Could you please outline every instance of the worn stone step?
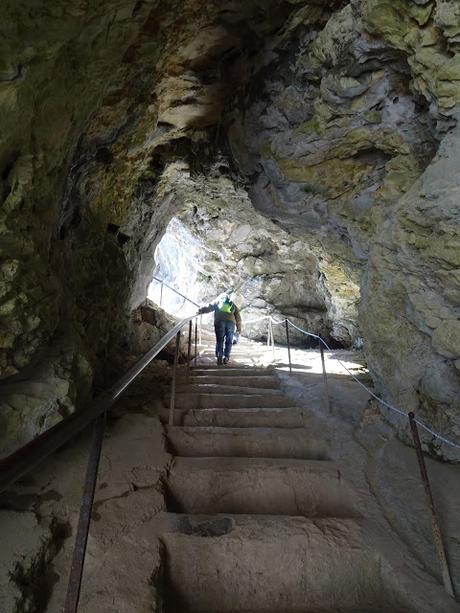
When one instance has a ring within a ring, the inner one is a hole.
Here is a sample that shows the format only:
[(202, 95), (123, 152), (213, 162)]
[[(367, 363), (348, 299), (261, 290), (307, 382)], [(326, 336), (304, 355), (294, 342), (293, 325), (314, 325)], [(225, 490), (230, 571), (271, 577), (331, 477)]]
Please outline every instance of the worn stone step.
[[(366, 608), (364, 612), (363, 609), (354, 607), (350, 608), (331, 609), (329, 608), (314, 609), (310, 608), (306, 609), (276, 609), (276, 613), (390, 613), (389, 610), (384, 603), (380, 606), (378, 605)], [(209, 610), (193, 611), (190, 609), (184, 609), (182, 604), (179, 612), (174, 604), (174, 609), (166, 608), (165, 613), (222, 613), (222, 610)], [(234, 609), (229, 611), (225, 611), (225, 613), (273, 613), (273, 609), (254, 609), (248, 610)], [(398, 608), (397, 610), (390, 612), (392, 613), (415, 613), (413, 609), (403, 608)]]
[[(177, 394), (240, 394), (246, 395), (248, 394), (271, 395), (281, 394), (279, 388), (263, 387), (243, 386), (244, 380), (241, 385), (226, 385), (221, 382), (217, 383), (182, 383), (177, 386)], [(224, 377), (221, 381), (225, 381)]]
[(264, 390), (263, 394), (258, 393), (246, 394), (229, 394), (205, 393), (201, 394), (179, 393), (176, 396), (176, 407), (180, 409), (219, 408), (231, 408), (274, 407), (292, 406), (292, 400), (290, 400), (283, 395), (269, 390)]
[[(201, 384), (220, 384), (228, 386), (249, 387), (268, 389), (268, 388), (277, 389), (280, 387), (280, 382), (276, 376), (221, 376), (217, 375), (191, 375), (188, 381), (189, 383), (194, 385)], [(185, 377), (181, 377), (178, 381), (183, 385)]]
[(164, 534), (162, 539), (165, 547), (166, 609), (168, 613), (292, 613), (350, 613), (403, 612), (414, 611), (401, 596), (397, 576), (386, 559), (371, 547), (373, 542), (363, 520), (329, 518), (314, 520), (298, 517), (228, 515), (208, 516), (175, 516), (170, 516), (170, 528)]
[(247, 513), (293, 515), (302, 515), (312, 517), (323, 517), (327, 516), (346, 517), (357, 515), (350, 486), (342, 476), (336, 464), (328, 461), (255, 458), (175, 458), (167, 482), (167, 500), (168, 510), (191, 513)]
[(198, 368), (193, 368), (191, 371), (192, 376), (199, 375), (213, 375), (229, 377), (239, 376), (246, 376), (250, 377), (257, 376), (262, 376), (273, 377), (275, 372), (272, 368), (259, 368), (247, 367), (224, 365), (217, 367), (214, 365), (206, 367), (201, 366)]
[[(297, 407), (284, 407), (280, 408), (239, 408), (235, 409), (219, 408), (188, 410), (175, 409), (175, 424), (186, 426), (209, 426), (232, 427), (265, 427), (298, 428), (303, 427), (308, 418), (304, 410)], [(163, 409), (160, 413), (160, 418), (163, 423), (167, 424), (169, 419), (169, 413), (167, 409)]]
[(167, 427), (167, 437), (169, 450), (173, 455), (185, 457), (231, 457), (315, 459), (322, 460), (327, 459), (327, 442), (310, 438), (307, 428), (290, 428), (292, 429), (253, 427)]
[(231, 351), (230, 358), (234, 355), (243, 355), (249, 358), (256, 354), (260, 354), (264, 352), (264, 348), (260, 347), (251, 347), (241, 346), (240, 344), (239, 348), (233, 347)]
[[(414, 609), (402, 608), (395, 609), (390, 612), (384, 602), (383, 604), (370, 607), (366, 607), (365, 611), (361, 608), (351, 607), (353, 608), (328, 608), (314, 609), (310, 608), (306, 609), (276, 609), (276, 613), (415, 613)], [(273, 613), (273, 609), (256, 609), (248, 610), (234, 609), (230, 611), (225, 611), (225, 613)], [(209, 610), (193, 611), (189, 609), (180, 608), (180, 613), (222, 613), (222, 610)], [(175, 607), (173, 610), (167, 607), (164, 613), (179, 613)]]

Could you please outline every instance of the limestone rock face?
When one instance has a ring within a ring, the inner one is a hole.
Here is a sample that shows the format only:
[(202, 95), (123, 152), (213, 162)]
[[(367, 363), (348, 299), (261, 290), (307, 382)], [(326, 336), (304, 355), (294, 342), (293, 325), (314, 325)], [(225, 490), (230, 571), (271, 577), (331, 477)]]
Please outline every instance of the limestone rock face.
[[(269, 313), (294, 321), (343, 345), (363, 344), (381, 393), (407, 408), (415, 408), (436, 426), (455, 432), (459, 361), (457, 352), (459, 280), (458, 217), (453, 204), (458, 187), (455, 178), (456, 120), (460, 99), (460, 18), (457, 0), (361, 0), (318, 2), (314, 0), (236, 0), (225, 5), (207, 0), (63, 2), (6, 1), (0, 26), (0, 374), (7, 396), (0, 409), (10, 440), (25, 441), (86, 400), (92, 378), (102, 387), (115, 347), (126, 335), (130, 311), (144, 301), (154, 265), (154, 251), (173, 215), (182, 221), (207, 248), (202, 300), (232, 284), (251, 317)], [(411, 346), (418, 359), (408, 359)]]
[[(281, 54), (269, 66), (248, 88), (263, 91), (262, 96), (253, 95), (254, 102), (243, 114), (236, 108), (234, 122), (229, 133), (233, 152), (242, 172), (251, 177), (251, 196), (257, 208), (278, 220), (308, 243), (317, 254), (318, 264), (331, 297), (329, 310), (337, 328), (347, 329), (348, 334), (335, 332), (337, 338), (345, 342), (356, 339), (358, 328), (347, 325), (347, 321), (355, 321), (361, 275), (366, 264), (370, 245), (390, 207), (411, 185), (427, 165), (437, 146), (438, 136), (428, 102), (411, 88), (411, 72), (406, 58), (382, 37), (375, 39), (366, 31), (372, 10), (355, 2), (332, 14), (325, 24), (314, 24), (320, 31), (315, 35), (308, 29), (290, 41), (286, 60)], [(352, 283), (343, 283), (344, 277)]]
[[(147, 299), (143, 304), (132, 312), (128, 336), (128, 346), (133, 355), (139, 358), (148, 352), (177, 322), (162, 309), (155, 308), (155, 305)], [(173, 362), (176, 342), (174, 338), (165, 348), (162, 352), (161, 357), (168, 358)], [(186, 360), (187, 356), (187, 343), (183, 334), (181, 337), (179, 361)]]
[(458, 203), (460, 168), (460, 132), (458, 127), (446, 136), (435, 159), (422, 176), (394, 208), (392, 216), (382, 226), (382, 230), (372, 246), (363, 291), (360, 320), (366, 340), (368, 358), (380, 388), (390, 393), (391, 399), (411, 410), (422, 412), (428, 422), (447, 432), (460, 436), (460, 387), (459, 383), (460, 333), (460, 211)]
[(79, 173), (80, 164), (72, 159), (89, 118), (106, 94), (110, 84), (128, 69), (126, 54), (140, 34), (155, 4), (118, 1), (95, 4), (72, 1), (54, 2), (52, 8), (43, 2), (7, 2), (2, 8), (0, 58), (0, 378), (5, 380), (0, 407), (2, 424), (7, 423), (0, 446), (11, 452), (11, 445), (25, 442), (60, 419), (88, 396), (92, 366), (106, 359), (109, 346), (121, 327), (127, 283), (127, 268), (115, 238), (105, 231), (110, 218), (92, 211), (78, 212), (78, 194), (74, 189), (74, 176)]
[[(187, 180), (187, 197), (194, 189), (193, 208), (185, 208), (179, 219), (201, 240), (203, 247), (203, 257), (200, 271), (204, 282), (201, 297), (202, 302), (214, 299), (224, 290), (233, 290), (234, 299), (242, 313), (244, 331), (253, 335), (267, 334), (267, 323), (258, 323), (257, 319), (264, 315), (270, 314), (277, 320), (287, 316), (298, 325), (311, 329), (319, 330), (324, 336), (329, 338), (331, 327), (327, 306), (329, 299), (328, 291), (321, 283), (321, 277), (316, 258), (309, 246), (254, 210), (246, 192), (240, 188), (236, 188), (233, 182), (222, 176), (199, 181)], [(293, 332), (293, 338), (302, 339), (305, 346), (305, 338)], [(284, 339), (284, 329), (276, 335)], [(252, 321), (255, 325), (246, 325)]]
[(77, 406), (90, 398), (94, 372), (90, 363), (70, 344), (66, 346), (55, 344), (52, 349), (42, 352), (40, 363), (28, 365), (19, 376), (5, 380), (2, 385), (2, 392), (0, 400), (0, 458), (5, 457), (73, 412)]
[[(34, 354), (56, 334), (63, 315), (72, 321), (72, 313), (62, 313), (67, 309), (78, 308), (72, 286), (73, 279), (79, 286), (79, 299), (84, 302), (83, 308), (89, 310), (84, 298), (91, 298), (92, 289), (84, 287), (98, 282), (92, 276), (91, 260), (110, 255), (110, 248), (92, 244), (96, 230), (86, 229), (84, 238), (86, 253), (77, 239), (72, 246), (61, 243), (60, 203), (63, 185), (73, 153), (89, 116), (99, 104), (113, 76), (113, 68), (121, 63), (124, 54), (138, 34), (152, 6), (150, 2), (138, 6), (133, 2), (116, 1), (97, 7), (79, 2), (54, 2), (52, 9), (39, 2), (32, 8), (29, 2), (7, 2), (3, 10), (0, 76), (0, 136), (1, 199), (0, 228), (2, 247), (2, 262), (0, 280), (2, 328), (0, 334), (0, 377), (12, 376), (28, 364)], [(66, 226), (73, 222), (65, 210)], [(75, 316), (76, 321), (84, 319), (81, 312)], [(72, 250), (81, 250), (80, 259)]]
[[(327, 311), (332, 321), (336, 315), (335, 329), (345, 329), (352, 339), (362, 335), (371, 371), (383, 395), (405, 410), (415, 410), (437, 428), (458, 435), (459, 395), (460, 385), (456, 344), (459, 299), (458, 266), (458, 204), (453, 203), (458, 190), (456, 159), (459, 136), (455, 131), (444, 136), (455, 123), (460, 97), (458, 28), (460, 24), (457, 6), (442, 2), (391, 2), (371, 0), (349, 3), (312, 27), (297, 31), (276, 58), (267, 58), (267, 66), (247, 87), (252, 93), (249, 108), (233, 110), (235, 119), (229, 130), (231, 148), (242, 172), (250, 179), (253, 205), (307, 243), (317, 256), (318, 268), (331, 298)], [(359, 324), (355, 327), (346, 326), (347, 319)], [(432, 161), (441, 141), (439, 156)], [(347, 339), (346, 333), (335, 337)]]

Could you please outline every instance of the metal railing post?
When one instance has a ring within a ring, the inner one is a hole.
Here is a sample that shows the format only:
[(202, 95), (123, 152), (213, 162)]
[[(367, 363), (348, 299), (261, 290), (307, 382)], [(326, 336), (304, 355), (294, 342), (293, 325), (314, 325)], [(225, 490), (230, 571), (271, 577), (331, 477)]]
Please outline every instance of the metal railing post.
[(175, 402), (176, 390), (177, 370), (179, 354), (180, 346), (180, 337), (181, 333), (178, 331), (176, 337), (176, 343), (174, 361), (172, 380), (171, 387), (170, 409), (169, 414), (169, 425), (172, 426), (174, 425), (174, 418)]
[(194, 335), (194, 347), (195, 351), (194, 360), (194, 364), (195, 368), (197, 367), (198, 351), (197, 345), (198, 341), (198, 322), (197, 318), (195, 318)]
[(86, 551), (97, 479), (106, 420), (106, 414), (99, 416), (95, 422), (93, 432), (93, 436), (88, 460), (85, 480), (76, 535), (72, 561), (63, 613), (76, 613), (78, 609)]
[(289, 372), (292, 373), (291, 351), (290, 346), (289, 327), (288, 321), (286, 318), (285, 320), (286, 336), (288, 352), (289, 368)]
[(188, 345), (187, 358), (186, 373), (186, 377), (187, 381), (188, 381), (190, 373), (191, 351), (192, 345), (192, 321), (191, 319), (189, 323), (188, 338)]
[(420, 439), (414, 413), (410, 412), (408, 416), (420, 471), (422, 482), (424, 487), (427, 500), (430, 508), (432, 528), (435, 546), (441, 568), (443, 581), (446, 592), (452, 597), (455, 598), (454, 590), (440, 527), (438, 516), (436, 511), (433, 497), (426, 467), (423, 455)]
[(160, 289), (160, 308), (162, 308), (163, 294), (163, 282), (161, 282)]
[(269, 320), (270, 325), (270, 329), (271, 339), (272, 348), (273, 362), (275, 358), (275, 343), (274, 339), (273, 324), (271, 316)]
[(267, 325), (267, 349), (270, 345), (271, 341), (271, 331), (270, 327), (271, 321), (269, 318)]
[(319, 343), (323, 375), (324, 390), (325, 404), (327, 410), (330, 411), (330, 395), (327, 374), (325, 362), (324, 351), (323, 344), (320, 338)]
[(199, 336), (198, 343), (201, 347), (202, 343), (202, 315), (200, 315), (199, 324)]

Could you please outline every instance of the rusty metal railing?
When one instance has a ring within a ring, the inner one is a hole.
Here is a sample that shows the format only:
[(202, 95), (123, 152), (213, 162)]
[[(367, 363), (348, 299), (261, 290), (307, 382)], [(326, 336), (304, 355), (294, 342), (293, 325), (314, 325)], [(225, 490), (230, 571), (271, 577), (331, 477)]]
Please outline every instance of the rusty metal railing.
[(413, 412), (409, 412), (408, 417), (418, 461), (421, 478), (428, 504), (430, 509), (432, 529), (435, 547), (442, 573), (443, 582), (446, 592), (453, 598), (455, 598), (454, 590), (445, 548), (442, 536), (441, 529), (433, 497), (426, 467), (416, 420)]
[[(5, 490), (89, 426), (94, 423), (96, 424), (89, 458), (74, 552), (64, 613), (73, 613), (77, 611), (83, 565), (90, 522), (92, 504), (96, 482), (102, 441), (104, 433), (105, 417), (108, 411), (119, 399), (126, 390), (164, 348), (176, 337), (175, 363), (177, 367), (181, 329), (188, 324), (190, 331), (193, 320), (197, 321), (198, 315), (194, 315), (181, 321), (166, 334), (122, 377), (106, 392), (98, 396), (85, 407), (71, 415), (6, 458), (0, 461), (0, 493)], [(175, 384), (176, 368), (173, 375), (172, 397), (175, 397)], [(195, 347), (197, 347), (197, 328), (195, 324)], [(190, 353), (188, 365), (190, 365)]]
[[(91, 515), (104, 433), (105, 418), (101, 416), (96, 423), (91, 450), (89, 456), (81, 506), (69, 579), (65, 605), (62, 613), (77, 613), (88, 537), (91, 521)], [(140, 360), (136, 363), (116, 385), (110, 393), (111, 404), (115, 403), (123, 393), (145, 369), (158, 354), (175, 338), (175, 349), (171, 388), (169, 422), (172, 426), (174, 422), (174, 414), (178, 363), (179, 359), (181, 334), (183, 328), (188, 324), (189, 336), (188, 340), (187, 373), (190, 367), (192, 339), (192, 322), (197, 320), (198, 315), (194, 315), (183, 320), (175, 326)], [(106, 406), (103, 413), (105, 417), (108, 407)], [(195, 348), (197, 344), (195, 337)], [(195, 325), (195, 334), (197, 334)]]
[[(89, 457), (80, 513), (65, 604), (63, 613), (77, 613), (78, 607), (86, 549), (91, 520), (91, 514), (94, 497), (103, 438), (105, 418), (100, 416), (95, 428), (93, 441)], [(188, 324), (189, 336), (188, 340), (187, 373), (190, 369), (192, 337), (192, 322), (197, 319), (198, 315), (194, 315), (183, 320), (175, 326), (140, 360), (136, 363), (111, 391), (112, 405), (145, 369), (157, 355), (175, 338), (175, 349), (171, 388), (169, 423), (173, 426), (176, 390), (177, 372), (179, 358), (181, 334), (183, 328)], [(103, 413), (106, 415), (107, 407)]]

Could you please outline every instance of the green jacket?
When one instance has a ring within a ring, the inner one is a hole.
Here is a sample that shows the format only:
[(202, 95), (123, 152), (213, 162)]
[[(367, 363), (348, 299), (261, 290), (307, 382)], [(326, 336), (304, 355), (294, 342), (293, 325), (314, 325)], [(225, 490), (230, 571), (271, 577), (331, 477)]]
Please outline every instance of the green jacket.
[(233, 302), (234, 309), (230, 312), (220, 311), (218, 303), (214, 303), (204, 307), (200, 308), (198, 312), (201, 314), (204, 313), (208, 313), (214, 311), (214, 323), (221, 321), (230, 321), (236, 324), (237, 333), (241, 333), (241, 325), (242, 327), (241, 316), (238, 308)]

